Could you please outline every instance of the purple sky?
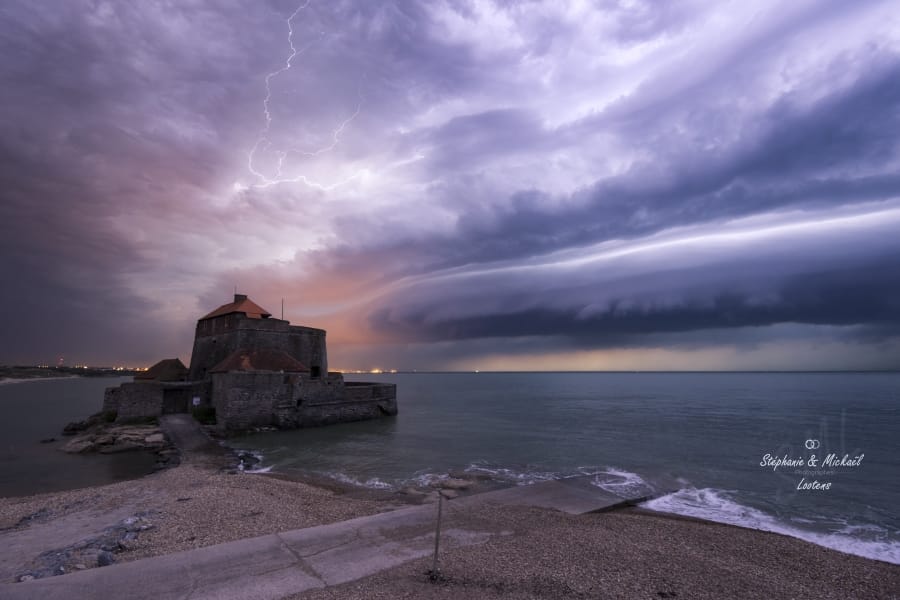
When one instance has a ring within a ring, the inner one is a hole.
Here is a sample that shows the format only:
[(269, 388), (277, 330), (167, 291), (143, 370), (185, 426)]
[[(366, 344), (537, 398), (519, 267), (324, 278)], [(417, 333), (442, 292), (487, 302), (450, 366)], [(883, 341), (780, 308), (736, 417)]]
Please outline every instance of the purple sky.
[(169, 355), (188, 359), (196, 318), (230, 299), (235, 286), (277, 316), (284, 297), (286, 319), (327, 329), (333, 368), (468, 369), (809, 369), (900, 368), (900, 15), (895, 2), (488, 2), (164, 1), (14, 0), (0, 3), (0, 205), (1, 363), (84, 362), (95, 364), (148, 364)]

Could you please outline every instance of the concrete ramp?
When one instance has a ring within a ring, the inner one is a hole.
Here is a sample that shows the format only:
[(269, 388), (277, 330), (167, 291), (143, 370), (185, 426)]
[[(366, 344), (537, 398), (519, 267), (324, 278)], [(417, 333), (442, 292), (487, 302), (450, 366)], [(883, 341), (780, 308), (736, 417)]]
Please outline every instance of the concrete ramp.
[[(433, 548), (436, 506), (422, 505), (326, 525), (235, 541), (202, 548), (20, 583), (0, 584), (0, 599), (71, 600), (106, 598), (127, 598), (131, 600), (224, 600), (235, 599), (274, 600), (311, 589), (344, 583), (429, 555)], [(442, 546), (448, 548), (482, 543), (497, 533), (449, 526), (442, 534)]]
[(580, 476), (570, 478), (547, 481), (525, 486), (519, 486), (470, 496), (452, 501), (458, 505), (475, 505), (485, 502), (491, 502), (519, 506), (531, 506), (557, 510), (571, 514), (582, 514), (614, 509), (619, 507), (633, 505), (651, 498), (647, 496), (620, 496), (604, 490), (592, 484), (592, 476)]

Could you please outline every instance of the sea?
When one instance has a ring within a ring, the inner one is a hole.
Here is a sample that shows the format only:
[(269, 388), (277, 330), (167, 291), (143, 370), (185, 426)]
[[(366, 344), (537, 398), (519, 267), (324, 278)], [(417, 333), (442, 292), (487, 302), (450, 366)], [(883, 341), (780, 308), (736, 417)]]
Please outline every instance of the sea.
[(104, 389), (131, 380), (131, 378), (83, 377), (19, 380), (0, 380), (0, 497), (21, 496), (105, 484), (139, 477), (154, 471), (157, 458), (149, 453), (73, 455), (61, 451), (61, 447), (70, 439), (61, 435), (62, 428), (69, 422), (81, 420), (101, 409)]
[[(628, 373), (412, 373), (345, 376), (347, 380), (397, 383), (399, 412), (397, 417), (304, 430), (261, 432), (234, 438), (229, 443), (262, 459), (257, 470), (304, 477), (327, 478), (367, 488), (389, 490), (426, 485), (451, 476), (469, 476), (498, 485), (528, 485), (551, 479), (584, 476), (601, 489), (626, 497), (651, 497), (640, 507), (785, 534), (848, 553), (900, 564), (900, 373)], [(19, 477), (35, 477), (30, 451), (41, 447), (36, 438), (58, 432), (66, 406), (69, 420), (97, 410), (103, 394), (94, 381), (70, 381), (0, 385), (4, 440), (12, 404), (54, 427), (15, 432), (30, 452), (12, 450)], [(9, 461), (0, 454), (0, 487), (8, 476)], [(76, 395), (100, 393), (79, 405)], [(120, 476), (111, 465), (103, 465), (109, 478)]]

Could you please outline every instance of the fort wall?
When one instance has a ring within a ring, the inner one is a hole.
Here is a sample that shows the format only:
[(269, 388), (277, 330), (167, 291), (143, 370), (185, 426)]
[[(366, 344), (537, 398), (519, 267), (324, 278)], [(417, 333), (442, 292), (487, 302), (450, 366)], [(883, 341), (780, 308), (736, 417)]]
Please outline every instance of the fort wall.
[(163, 411), (163, 389), (161, 384), (155, 383), (125, 383), (117, 388), (109, 388), (105, 391), (103, 412), (115, 411), (117, 415), (117, 422), (146, 417), (159, 417)]
[(284, 429), (315, 426), (368, 419), (397, 414), (396, 388), (394, 384), (353, 384), (346, 386), (341, 374), (332, 374), (327, 378), (311, 379), (306, 375), (256, 372), (213, 373), (212, 380), (212, 403), (216, 410), (217, 429), (224, 434), (260, 427), (276, 427)]
[(116, 412), (118, 422), (150, 417), (156, 417), (162, 414), (189, 412), (193, 396), (202, 397), (206, 387), (203, 382), (150, 382), (125, 383), (105, 390), (102, 412)]
[(261, 349), (273, 349), (282, 351), (309, 367), (313, 376), (327, 374), (328, 366), (326, 344), (326, 334), (324, 330), (300, 326), (292, 326), (289, 322), (276, 319), (252, 319), (239, 313), (198, 321), (191, 361), (189, 379), (194, 380), (204, 379), (212, 368), (237, 350), (253, 351)]

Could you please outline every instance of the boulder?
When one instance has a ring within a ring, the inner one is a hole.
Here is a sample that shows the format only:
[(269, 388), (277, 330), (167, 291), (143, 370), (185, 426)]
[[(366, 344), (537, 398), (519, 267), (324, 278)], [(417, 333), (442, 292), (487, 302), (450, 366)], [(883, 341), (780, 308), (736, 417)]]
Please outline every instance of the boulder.
[(144, 443), (154, 445), (161, 445), (165, 443), (165, 437), (163, 433), (154, 433), (144, 437)]
[(88, 437), (78, 437), (73, 439), (64, 446), (62, 450), (68, 453), (82, 453), (91, 451), (96, 448), (92, 438)]
[(115, 556), (111, 552), (107, 551), (101, 551), (97, 556), (97, 563), (99, 567), (108, 566), (115, 563)]
[(260, 458), (252, 454), (253, 453), (241, 452), (238, 457), (241, 469), (252, 469), (257, 467), (261, 462)]
[(98, 435), (94, 438), (94, 443), (99, 446), (106, 445), (114, 443), (116, 439), (113, 435), (109, 434), (104, 434)]
[(104, 454), (108, 454), (124, 452), (143, 449), (144, 447), (141, 443), (137, 443), (132, 441), (121, 441), (121, 439), (114, 444), (100, 447), (99, 452)]
[(78, 433), (87, 429), (91, 424), (87, 421), (79, 421), (75, 422), (71, 422), (64, 427), (62, 433), (68, 436), (74, 435)]

